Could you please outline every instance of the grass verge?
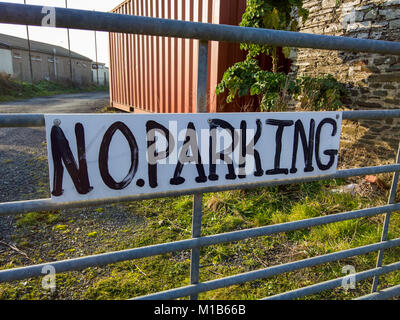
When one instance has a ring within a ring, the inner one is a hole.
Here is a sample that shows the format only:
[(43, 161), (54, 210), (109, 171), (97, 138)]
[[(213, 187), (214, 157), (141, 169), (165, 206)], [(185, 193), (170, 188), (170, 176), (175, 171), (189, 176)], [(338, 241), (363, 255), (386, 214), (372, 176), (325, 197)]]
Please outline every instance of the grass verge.
[[(304, 219), (380, 205), (387, 201), (381, 197), (354, 195), (331, 191), (348, 182), (341, 180), (326, 181), (278, 187), (208, 194), (204, 196), (202, 234), (207, 235)], [(383, 215), (336, 223), (307, 229), (202, 248), (200, 278), (202, 282), (329, 253), (378, 242), (382, 231)], [(80, 299), (125, 299), (182, 286), (189, 285), (190, 263), (190, 251), (184, 251), (110, 265), (102, 268), (90, 268), (83, 271), (57, 275), (57, 292), (51, 295), (41, 288), (41, 279), (0, 285), (0, 299), (62, 299), (67, 297), (62, 292), (74, 293), (67, 298)], [(133, 231), (128, 229), (108, 234), (106, 230), (88, 232), (82, 228), (82, 233), (99, 248), (95, 253), (139, 247), (191, 238), (191, 221), (192, 197), (180, 197), (129, 203), (126, 207), (135, 215), (140, 215), (145, 222)], [(364, 255), (255, 281), (216, 290), (200, 294), (200, 299), (257, 299), (342, 276), (343, 267), (350, 265), (358, 272), (375, 267), (377, 253)], [(311, 296), (305, 299), (350, 299), (370, 292), (371, 280), (361, 281), (352, 291), (339, 288)], [(63, 233), (68, 223), (59, 224), (62, 220), (35, 214), (19, 220), (20, 228), (31, 228), (37, 224), (31, 220), (40, 219), (54, 225), (45, 232)], [(400, 280), (400, 272), (395, 272), (381, 277), (382, 287), (398, 284)], [(388, 238), (399, 238), (400, 216), (393, 214)], [(384, 264), (400, 261), (400, 248), (385, 250)], [(75, 252), (71, 250), (56, 258), (60, 260), (74, 256)], [(19, 264), (7, 261), (2, 267), (15, 267)], [(32, 251), (40, 250), (40, 243), (32, 243)]]
[(85, 92), (108, 91), (108, 87), (104, 86), (98, 86), (92, 85), (85, 87), (74, 87), (59, 83), (43, 80), (37, 83), (32, 83), (15, 80), (0, 74), (0, 102), (14, 101), (17, 100), (54, 95), (58, 94), (75, 93)]

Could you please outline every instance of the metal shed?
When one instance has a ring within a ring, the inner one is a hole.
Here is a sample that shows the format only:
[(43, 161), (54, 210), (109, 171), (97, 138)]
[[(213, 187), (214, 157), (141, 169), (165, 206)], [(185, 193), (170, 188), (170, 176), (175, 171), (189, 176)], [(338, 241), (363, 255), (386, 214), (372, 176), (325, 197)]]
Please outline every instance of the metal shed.
[[(69, 50), (60, 46), (37, 41), (30, 40), (30, 49), (26, 39), (4, 34), (0, 34), (0, 49), (3, 53), (2, 55), (0, 51), (0, 64), (4, 67), (0, 67), (0, 71), (5, 71), (13, 77), (22, 81), (32, 81), (30, 71), (30, 58), (32, 63), (32, 67), (33, 81), (49, 80), (70, 83), (71, 79), (70, 68), (70, 60), (72, 61), (73, 81), (75, 84), (86, 86), (92, 83), (91, 67), (92, 61), (91, 59), (75, 52), (71, 51), (71, 60), (69, 57)], [(7, 62), (8, 67), (4, 70), (5, 59), (9, 60), (11, 56), (11, 67), (9, 66), (10, 62)], [(2, 50), (1, 48), (8, 48)]]

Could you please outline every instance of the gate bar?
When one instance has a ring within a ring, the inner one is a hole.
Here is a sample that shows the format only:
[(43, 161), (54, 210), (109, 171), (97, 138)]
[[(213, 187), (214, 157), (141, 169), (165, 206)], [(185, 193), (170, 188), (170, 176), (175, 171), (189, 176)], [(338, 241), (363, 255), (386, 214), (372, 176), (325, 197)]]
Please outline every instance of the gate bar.
[(393, 118), (399, 118), (400, 116), (400, 109), (389, 110), (387, 109), (385, 110), (361, 110), (347, 111), (343, 111), (342, 116), (343, 119), (348, 120), (379, 120)]
[[(197, 97), (197, 113), (207, 113), (207, 83), (208, 61), (208, 41), (199, 41), (198, 48), (198, 62)], [(201, 237), (201, 224), (202, 216), (203, 194), (193, 194), (193, 199), (192, 231), (192, 238), (197, 238)], [(200, 247), (192, 248), (191, 255), (190, 284), (196, 284), (199, 282), (200, 262)], [(190, 296), (190, 300), (198, 300), (198, 294), (194, 294)]]
[[(194, 194), (193, 197), (193, 206), (192, 229), (192, 238), (195, 239), (201, 237), (201, 226), (202, 212), (203, 198), (203, 194)], [(200, 247), (192, 248), (191, 253), (190, 278), (190, 284), (196, 284), (199, 282), (200, 262)], [(198, 294), (194, 294), (190, 296), (190, 300), (198, 300)]]
[[(192, 22), (111, 13), (61, 8), (55, 8), (55, 27), (62, 28), (92, 30), (109, 32), (130, 33), (157, 36), (219, 41), (245, 43), (254, 43), (274, 46), (307, 48), (375, 53), (400, 55), (400, 43), (391, 41), (361, 39), (346, 37), (319, 35), (296, 32), (255, 28)], [(48, 13), (42, 13), (43, 6), (28, 5), (0, 2), (0, 23), (19, 24), (37, 26), (42, 26), (42, 20)]]
[(295, 299), (314, 294), (341, 286), (344, 280), (349, 278), (350, 276), (354, 277), (355, 282), (357, 282), (371, 278), (371, 277), (381, 275), (400, 270), (400, 261), (386, 266), (373, 269), (365, 271), (335, 279), (309, 286), (286, 292), (279, 294), (267, 297), (260, 300), (288, 300)]
[(45, 121), (44, 114), (0, 114), (0, 128), (23, 127), (44, 127), (45, 125)]
[(372, 293), (368, 295), (364, 296), (354, 299), (355, 300), (383, 300), (395, 297), (400, 295), (400, 285), (398, 285), (393, 287), (392, 287), (382, 290), (378, 292)]
[(280, 274), (327, 263), (369, 253), (383, 249), (395, 247), (400, 245), (400, 238), (389, 240), (389, 241), (373, 244), (319, 256), (303, 260), (296, 261), (267, 268), (240, 274), (206, 282), (203, 282), (196, 285), (191, 285), (135, 298), (132, 300), (157, 300), (174, 299), (186, 296), (191, 294), (215, 290), (221, 288), (261, 279), (269, 278)]
[(42, 268), (50, 264), (56, 269), (57, 273), (84, 269), (90, 267), (143, 258), (177, 251), (181, 251), (195, 248), (242, 240), (255, 237), (266, 236), (279, 233), (298, 230), (326, 224), (372, 216), (388, 212), (400, 211), (400, 203), (396, 204), (364, 209), (302, 220), (237, 231), (173, 242), (113, 252), (90, 256), (40, 264), (7, 270), (0, 270), (0, 283), (8, 281), (20, 280), (31, 277), (42, 276)]
[[(388, 201), (388, 204), (394, 204), (396, 201), (396, 196), (399, 178), (399, 172), (394, 172), (391, 188)], [(386, 241), (387, 239), (389, 229), (391, 213), (389, 212), (385, 214), (384, 224), (381, 237), (381, 241)], [(376, 265), (377, 268), (382, 266), (383, 260), (384, 250), (380, 250), (378, 254)], [(371, 293), (376, 293), (379, 282), (379, 277), (375, 275), (371, 289)], [(396, 159), (396, 163), (400, 163), (400, 143), (399, 145)]]
[(85, 200), (77, 202), (72, 202), (58, 203), (54, 202), (50, 199), (45, 199), (21, 201), (0, 203), (0, 217), (6, 215), (13, 215), (35, 211), (52, 211), (62, 209), (77, 208), (103, 205), (113, 203), (118, 203), (161, 198), (181, 196), (203, 193), (211, 193), (231, 190), (248, 189), (285, 185), (333, 179), (340, 179), (350, 177), (387, 173), (396, 171), (400, 171), (400, 164), (387, 165), (349, 169), (340, 170), (333, 174), (299, 178), (245, 183), (241, 183), (232, 185), (214, 186), (204, 187), (184, 190), (160, 192), (148, 194), (140, 194), (128, 196), (113, 198), (89, 200)]
[[(15, 127), (44, 127), (45, 125), (44, 114), (0, 114), (0, 128)], [(368, 110), (346, 111), (342, 111), (342, 118), (345, 120), (378, 120), (394, 118), (400, 118), (400, 109), (396, 109), (392, 110)]]

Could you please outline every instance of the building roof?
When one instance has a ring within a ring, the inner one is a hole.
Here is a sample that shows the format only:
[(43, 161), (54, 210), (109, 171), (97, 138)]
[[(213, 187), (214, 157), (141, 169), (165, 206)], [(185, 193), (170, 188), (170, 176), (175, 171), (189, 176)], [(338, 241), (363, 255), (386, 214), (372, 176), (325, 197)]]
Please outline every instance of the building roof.
[[(41, 42), (30, 40), (31, 52), (37, 52), (52, 55), (54, 54), (54, 49), (56, 49), (56, 55), (59, 56), (69, 57), (69, 53), (68, 49), (58, 46)], [(0, 34), (0, 47), (13, 49), (28, 50), (28, 44), (27, 39), (25, 39), (4, 34)], [(75, 59), (83, 60), (92, 62), (92, 59), (72, 51), (71, 52), (71, 57)]]
[(10, 46), (4, 43), (0, 42), (0, 48), (3, 49), (10, 49)]
[(127, 3), (131, 1), (132, 0), (125, 0), (123, 1), (114, 8), (111, 10), (109, 11), (113, 13), (117, 12), (118, 9)]

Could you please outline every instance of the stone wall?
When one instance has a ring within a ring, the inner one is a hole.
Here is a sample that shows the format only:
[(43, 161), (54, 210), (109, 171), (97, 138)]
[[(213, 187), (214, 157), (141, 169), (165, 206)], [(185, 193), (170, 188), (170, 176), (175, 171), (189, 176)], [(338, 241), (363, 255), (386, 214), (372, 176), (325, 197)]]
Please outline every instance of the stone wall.
[[(349, 88), (350, 95), (345, 102), (346, 107), (352, 109), (391, 109), (400, 107), (400, 56), (392, 56), (376, 54), (352, 53), (347, 52), (307, 49), (293, 50), (293, 58), (294, 62), (292, 68), (293, 73), (299, 75), (305, 74), (310, 75), (331, 74)], [(305, 0), (305, 6), (310, 12), (309, 18), (301, 27), (301, 32), (369, 39), (400, 41), (400, 0), (385, 1), (379, 0)], [(400, 121), (391, 119), (384, 121), (361, 121), (357, 124), (346, 122), (342, 138), (342, 145), (361, 148), (367, 152), (374, 152), (392, 160), (397, 148), (400, 137)]]

